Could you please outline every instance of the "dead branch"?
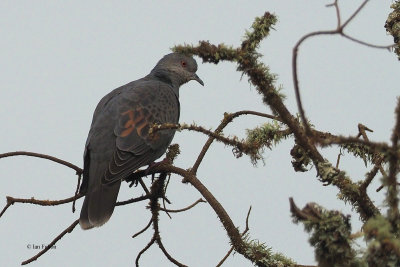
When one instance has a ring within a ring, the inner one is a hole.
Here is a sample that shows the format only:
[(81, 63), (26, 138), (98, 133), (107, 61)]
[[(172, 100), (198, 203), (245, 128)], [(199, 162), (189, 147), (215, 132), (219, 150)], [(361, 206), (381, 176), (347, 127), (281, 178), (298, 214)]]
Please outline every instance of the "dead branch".
[(134, 238), (145, 232), (151, 225), (153, 221), (151, 220), (153, 219), (150, 219), (149, 223), (141, 230), (133, 235), (132, 238)]
[(150, 196), (148, 195), (144, 195), (146, 196), (142, 196), (138, 197), (123, 201), (120, 201), (115, 204), (115, 206), (120, 206), (129, 204), (142, 201), (148, 199), (149, 199)]
[(388, 45), (384, 46), (374, 45), (354, 38), (344, 33), (344, 30), (349, 23), (355, 18), (364, 7), (367, 4), (368, 0), (364, 1), (343, 24), (341, 24), (340, 9), (338, 5), (338, 1), (335, 0), (335, 2), (327, 6), (334, 6), (336, 11), (337, 21), (337, 28), (333, 30), (323, 31), (318, 31), (307, 34), (302, 37), (296, 44), (293, 49), (292, 56), (292, 69), (293, 81), (298, 108), (304, 127), (305, 125), (306, 132), (308, 136), (312, 136), (312, 132), (305, 114), (301, 99), (297, 67), (298, 55), (298, 51), (301, 44), (308, 39), (312, 37), (323, 35), (340, 35), (343, 37), (359, 44), (374, 48), (385, 49), (390, 49), (394, 45)]
[(197, 204), (202, 203), (206, 203), (206, 201), (200, 198), (201, 199), (199, 199), (192, 204), (184, 208), (180, 209), (174, 209), (176, 210), (163, 208), (160, 207), (159, 209), (162, 211), (173, 213), (177, 213), (186, 211), (196, 206)]
[(78, 225), (79, 221), (79, 219), (78, 219), (75, 221), (67, 228), (60, 234), (46, 247), (37, 254), (31, 258), (21, 263), (21, 265), (25, 265), (37, 260), (37, 259), (45, 253), (53, 246), (65, 235), (72, 232), (74, 228)]
[(6, 197), (7, 201), (6, 205), (3, 209), (0, 214), (0, 218), (10, 206), (16, 203), (25, 203), (38, 205), (43, 206), (54, 206), (69, 203), (78, 199), (82, 197), (84, 195), (78, 195), (64, 199), (60, 200), (38, 200), (33, 198), (33, 197), (28, 199), (20, 198), (16, 198), (8, 196)]
[(153, 245), (155, 241), (156, 241), (154, 237), (153, 237), (150, 241), (138, 254), (135, 260), (135, 263), (136, 267), (139, 267), (139, 260), (141, 256), (142, 255)]
[(78, 174), (82, 173), (82, 169), (75, 165), (71, 163), (60, 159), (53, 156), (48, 155), (39, 153), (23, 151), (17, 151), (13, 152), (9, 152), (1, 154), (0, 153), (0, 158), (4, 158), (14, 156), (18, 156), (22, 155), (24, 156), (28, 156), (46, 159), (60, 164), (68, 167), (75, 170), (77, 174)]

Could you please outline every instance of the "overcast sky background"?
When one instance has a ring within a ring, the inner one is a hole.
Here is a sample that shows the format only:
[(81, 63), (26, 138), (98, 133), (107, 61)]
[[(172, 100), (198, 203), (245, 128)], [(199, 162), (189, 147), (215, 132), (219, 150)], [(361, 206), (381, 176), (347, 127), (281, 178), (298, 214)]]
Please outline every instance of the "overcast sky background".
[[(0, 8), (0, 153), (23, 150), (49, 154), (82, 166), (82, 155), (93, 112), (99, 100), (112, 89), (148, 74), (158, 60), (176, 44), (195, 43), (201, 40), (238, 46), (246, 29), (250, 27), (255, 17), (267, 11), (277, 14), (279, 21), (269, 38), (263, 41), (259, 50), (272, 72), (279, 75), (278, 84), (282, 84), (287, 98), (286, 103), (291, 112), (297, 112), (293, 89), (291, 69), (291, 51), (298, 39), (310, 31), (332, 29), (336, 26), (335, 10), (324, 6), (334, 1), (307, 0), (295, 1), (94, 1), (16, 1), (2, 0)], [(353, 231), (359, 231), (358, 216), (351, 212), (351, 207), (337, 200), (335, 186), (323, 187), (315, 176), (315, 170), (302, 174), (294, 173), (289, 153), (294, 141), (289, 139), (265, 154), (265, 165), (252, 166), (247, 156), (237, 159), (232, 155), (230, 147), (214, 144), (200, 167), (198, 176), (225, 208), (236, 225), (243, 231), (249, 205), (253, 207), (249, 222), (251, 237), (257, 239), (301, 264), (314, 264), (314, 255), (302, 226), (291, 223), (288, 198), (292, 196), (301, 208), (308, 202), (317, 202), (330, 209), (337, 209), (352, 215)], [(398, 62), (395, 55), (387, 51), (364, 47), (337, 36), (324, 36), (309, 40), (301, 46), (299, 58), (299, 79), (306, 113), (317, 129), (343, 135), (357, 135), (357, 124), (362, 123), (375, 131), (368, 136), (374, 141), (389, 141), (394, 121), (394, 112), (398, 90)], [(137, 253), (151, 240), (151, 230), (132, 240), (132, 235), (143, 228), (150, 219), (150, 212), (145, 208), (146, 202), (116, 208), (110, 221), (101, 228), (85, 231), (78, 227), (56, 244), (56, 248), (29, 266), (133, 266)], [(193, 81), (181, 87), (181, 122), (194, 122), (207, 128), (216, 128), (224, 113), (247, 109), (270, 113), (255, 90), (231, 63), (203, 64), (197, 58), (199, 65), (198, 75), (206, 82), (204, 88)], [(3, 266), (16, 266), (40, 251), (26, 248), (28, 244), (45, 245), (78, 218), (82, 200), (78, 200), (74, 215), (70, 204), (53, 207), (15, 204), (0, 218), (0, 261)], [(172, 214), (172, 220), (162, 213), (160, 217), (161, 236), (167, 250), (179, 261), (190, 266), (215, 266), (229, 249), (229, 240), (219, 220), (208, 204), (202, 204), (184, 213)], [(43, 199), (62, 199), (74, 195), (77, 178), (73, 170), (42, 159), (23, 157), (0, 159), (0, 203), (6, 205), (6, 196)], [(354, 37), (376, 44), (386, 45), (392, 43), (392, 37), (387, 35), (384, 28), (391, 1), (371, 1), (358, 17), (346, 28), (346, 32)], [(202, 134), (183, 131), (176, 134), (174, 141), (180, 144), (182, 152), (175, 164), (183, 168), (191, 167), (206, 139)], [(172, 176), (167, 196), (174, 203), (169, 208), (183, 208), (201, 197), (192, 186), (181, 183), (181, 178)], [(245, 137), (245, 128), (252, 128), (267, 121), (249, 116), (237, 119), (226, 129), (225, 133)], [(155, 245), (141, 257), (141, 266), (173, 266)], [(357, 181), (367, 172), (362, 162), (347, 155), (342, 158), (341, 167)], [(124, 200), (143, 194), (140, 188), (130, 188), (124, 183), (118, 199)], [(362, 1), (340, 1), (343, 19), (347, 18)], [(250, 262), (238, 254), (228, 258), (224, 266), (253, 266)], [(370, 187), (371, 196), (380, 205), (385, 191), (375, 192), (380, 183), (377, 178)], [(335, 163), (338, 149), (323, 150), (325, 157)]]

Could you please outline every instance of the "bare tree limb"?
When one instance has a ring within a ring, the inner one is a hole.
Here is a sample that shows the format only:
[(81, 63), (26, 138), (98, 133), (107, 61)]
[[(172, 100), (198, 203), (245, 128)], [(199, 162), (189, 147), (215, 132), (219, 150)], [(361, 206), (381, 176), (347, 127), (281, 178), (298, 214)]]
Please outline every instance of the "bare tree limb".
[(302, 103), (300, 93), (298, 74), (297, 67), (298, 51), (301, 44), (309, 38), (321, 35), (334, 35), (338, 34), (350, 40), (359, 44), (374, 48), (385, 49), (390, 49), (393, 45), (380, 46), (367, 43), (363, 41), (358, 40), (348, 35), (343, 32), (344, 28), (353, 20), (364, 7), (368, 2), (368, 0), (365, 0), (353, 13), (342, 25), (341, 23), (340, 10), (338, 5), (338, 1), (337, 0), (332, 4), (327, 6), (334, 6), (336, 10), (337, 20), (337, 27), (335, 30), (319, 31), (314, 32), (307, 34), (300, 39), (296, 44), (293, 49), (292, 56), (292, 67), (293, 81), (298, 109), (304, 126), (305, 126), (307, 136), (312, 136), (312, 132), (308, 123)]
[(154, 220), (150, 219), (149, 223), (141, 230), (133, 235), (132, 238), (134, 238), (145, 232), (151, 225), (153, 221)]
[(163, 244), (160, 237), (156, 241), (158, 245), (164, 254), (168, 259), (169, 260), (177, 266), (182, 267), (188, 267), (188, 266), (181, 263), (174, 258), (168, 253)]
[(200, 198), (201, 199), (199, 199), (192, 204), (184, 208), (180, 209), (174, 209), (176, 210), (163, 208), (160, 207), (160, 210), (163, 211), (173, 213), (177, 213), (186, 211), (194, 207), (198, 204), (202, 202), (205, 203), (206, 203), (206, 201)]
[(21, 265), (25, 265), (37, 260), (37, 259), (49, 250), (53, 246), (65, 235), (72, 232), (74, 228), (78, 225), (79, 221), (79, 219), (78, 219), (75, 221), (67, 228), (60, 234), (46, 247), (37, 254), (31, 258), (27, 260), (22, 262)]
[(355, 11), (341, 26), (340, 28), (343, 30), (358, 14), (365, 6), (369, 1), (370, 0), (364, 0), (364, 1)]
[(135, 263), (136, 267), (139, 267), (139, 260), (142, 255), (155, 243), (156, 239), (153, 237), (150, 241), (138, 254), (135, 260)]
[(11, 152), (0, 154), (0, 158), (4, 158), (14, 156), (21, 156), (19, 155), (35, 157), (40, 158), (47, 159), (60, 164), (68, 167), (75, 170), (77, 174), (78, 174), (82, 173), (82, 169), (75, 165), (71, 163), (60, 159), (53, 156), (43, 154), (39, 153), (23, 151), (14, 151), (16, 152)]
[(149, 199), (150, 196), (149, 195), (146, 195), (138, 197), (123, 201), (116, 202), (115, 206), (120, 206), (129, 204), (142, 201), (148, 199)]
[(7, 201), (7, 204), (3, 209), (0, 214), (0, 218), (10, 206), (16, 203), (26, 203), (38, 205), (43, 206), (54, 206), (69, 203), (73, 201), (82, 197), (84, 195), (78, 195), (64, 199), (60, 200), (39, 200), (32, 198), (28, 199), (20, 198), (16, 198), (8, 196), (6, 197)]
[[(82, 173), (82, 172), (78, 174), (78, 179), (76, 188), (75, 193), (75, 198), (79, 193), (79, 188), (81, 183)], [(76, 199), (74, 199), (72, 206), (72, 212), (74, 213), (75, 211), (75, 207)]]

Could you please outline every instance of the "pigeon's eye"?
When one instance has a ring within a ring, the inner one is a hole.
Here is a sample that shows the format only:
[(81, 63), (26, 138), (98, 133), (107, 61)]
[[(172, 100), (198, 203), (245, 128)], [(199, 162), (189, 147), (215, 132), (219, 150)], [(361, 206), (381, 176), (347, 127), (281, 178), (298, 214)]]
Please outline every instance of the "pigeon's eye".
[(181, 60), (183, 61), (181, 61), (181, 66), (184, 67), (188, 66), (187, 65), (186, 61)]

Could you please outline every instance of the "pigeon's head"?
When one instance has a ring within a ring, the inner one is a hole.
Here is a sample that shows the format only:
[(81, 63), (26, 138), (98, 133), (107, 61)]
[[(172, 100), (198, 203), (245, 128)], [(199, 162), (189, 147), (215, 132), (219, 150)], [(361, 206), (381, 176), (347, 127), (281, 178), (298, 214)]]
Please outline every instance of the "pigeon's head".
[(170, 83), (175, 86), (180, 86), (185, 83), (191, 80), (195, 80), (204, 86), (203, 82), (196, 73), (197, 69), (197, 64), (195, 60), (190, 56), (184, 54), (178, 53), (170, 53), (172, 54), (165, 55), (157, 64), (152, 71), (153, 74), (162, 80)]

